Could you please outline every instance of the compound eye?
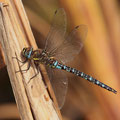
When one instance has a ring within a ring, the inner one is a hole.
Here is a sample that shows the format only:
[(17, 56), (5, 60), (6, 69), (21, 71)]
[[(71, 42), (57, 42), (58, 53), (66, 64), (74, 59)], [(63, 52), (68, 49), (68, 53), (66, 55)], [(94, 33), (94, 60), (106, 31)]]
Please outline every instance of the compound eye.
[(25, 52), (26, 51), (26, 47), (25, 49), (24, 47), (22, 51)]
[(25, 56), (26, 50), (26, 48), (23, 48), (22, 53), (23, 56)]

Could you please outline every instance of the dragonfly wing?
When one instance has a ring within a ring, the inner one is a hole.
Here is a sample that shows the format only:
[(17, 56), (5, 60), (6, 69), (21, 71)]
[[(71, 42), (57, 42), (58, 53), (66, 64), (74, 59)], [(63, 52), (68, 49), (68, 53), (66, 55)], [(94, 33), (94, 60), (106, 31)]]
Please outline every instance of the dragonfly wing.
[(51, 56), (55, 56), (56, 58), (64, 63), (65, 63), (72, 60), (76, 54), (77, 55), (79, 53), (83, 46), (83, 43), (87, 35), (87, 26), (85, 25), (82, 25), (75, 27), (69, 35), (68, 33), (68, 35), (65, 40), (64, 40), (60, 46), (61, 47), (59, 47), (55, 50), (51, 52)]
[(65, 63), (72, 60), (74, 57), (74, 56), (78, 54), (83, 46), (83, 43), (87, 35), (87, 26), (85, 25), (81, 25), (76, 27), (75, 27), (69, 35), (68, 33), (68, 35), (64, 41), (62, 41), (61, 45), (56, 49), (50, 53), (52, 57), (53, 56), (56, 57), (56, 58), (64, 63)]
[(58, 103), (60, 110), (64, 104), (67, 91), (68, 85), (68, 79), (64, 72), (60, 70), (57, 69), (47, 68), (47, 70), (51, 83), (53, 89)]
[(45, 49), (47, 52), (53, 51), (54, 49), (58, 48), (59, 45), (64, 41), (64, 37), (66, 30), (66, 16), (65, 12), (63, 8), (61, 8), (56, 11), (52, 21), (51, 28), (49, 32), (46, 40)]

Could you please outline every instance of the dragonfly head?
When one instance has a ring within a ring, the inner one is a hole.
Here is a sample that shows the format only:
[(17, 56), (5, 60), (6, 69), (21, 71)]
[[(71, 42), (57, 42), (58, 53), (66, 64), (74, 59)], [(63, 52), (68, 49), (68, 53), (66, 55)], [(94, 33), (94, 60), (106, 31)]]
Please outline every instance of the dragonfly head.
[(31, 47), (25, 47), (24, 49), (23, 47), (22, 53), (21, 53), (23, 57), (28, 58), (26, 59), (30, 59), (33, 51), (33, 48)]

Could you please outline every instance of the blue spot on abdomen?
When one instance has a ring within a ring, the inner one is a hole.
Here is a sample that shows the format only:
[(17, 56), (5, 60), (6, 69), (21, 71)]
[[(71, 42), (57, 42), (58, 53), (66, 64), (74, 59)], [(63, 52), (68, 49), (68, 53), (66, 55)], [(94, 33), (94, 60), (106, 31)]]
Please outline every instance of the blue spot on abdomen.
[(54, 65), (55, 67), (58, 63), (58, 61), (55, 61)]
[(57, 69), (61, 69), (61, 66), (57, 65), (56, 67)]

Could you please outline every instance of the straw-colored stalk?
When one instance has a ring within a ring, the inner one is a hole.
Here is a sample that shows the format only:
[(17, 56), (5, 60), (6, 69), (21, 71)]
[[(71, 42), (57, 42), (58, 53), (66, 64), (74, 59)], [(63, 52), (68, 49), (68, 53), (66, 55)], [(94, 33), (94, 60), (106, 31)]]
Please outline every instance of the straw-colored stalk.
[[(23, 73), (22, 71), (16, 73), (16, 71), (27, 68), (27, 64), (21, 67), (21, 63), (19, 62), (15, 59), (12, 58), (14, 57), (18, 57), (16, 58), (21, 59), (20, 53), (23, 48), (29, 46), (33, 46), (33, 48), (38, 49), (37, 48), (29, 23), (22, 4), (20, 0), (15, 1), (13, 0), (6, 0), (7, 4), (7, 5), (2, 4), (4, 3), (0, 3), (0, 41), (2, 46), (2, 50), (4, 54), (5, 61), (10, 79), (15, 98), (20, 115), (21, 119), (24, 120), (34, 120), (32, 119), (39, 120), (57, 120), (62, 119), (59, 109), (58, 109), (56, 100), (52, 89), (45, 69), (42, 65), (40, 67), (43, 72), (43, 76), (47, 85), (47, 88), (46, 87), (40, 74), (30, 81), (29, 81), (32, 76), (37, 72), (35, 67), (33, 63), (31, 66), (33, 66), (27, 72)], [(50, 94), (54, 101), (54, 104), (50, 97), (47, 90), (48, 87), (48, 89)]]

